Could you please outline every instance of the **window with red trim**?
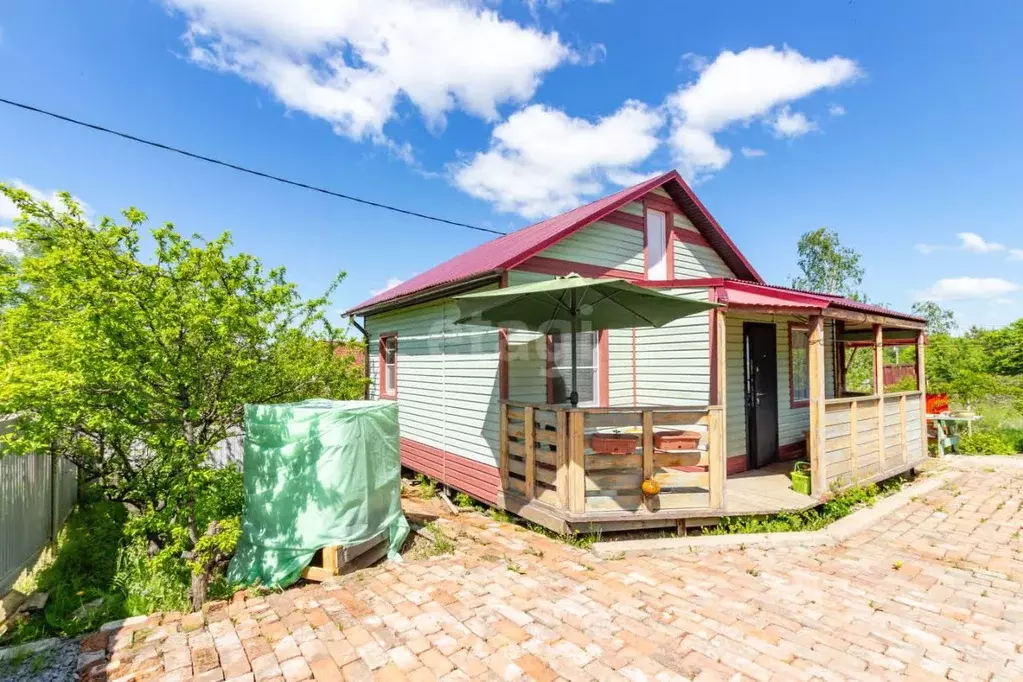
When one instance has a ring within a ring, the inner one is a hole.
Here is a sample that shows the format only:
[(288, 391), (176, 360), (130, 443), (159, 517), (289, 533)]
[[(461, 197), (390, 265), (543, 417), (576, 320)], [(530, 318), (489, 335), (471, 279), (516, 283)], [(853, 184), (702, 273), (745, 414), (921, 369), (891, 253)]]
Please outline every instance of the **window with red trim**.
[(791, 407), (803, 407), (809, 405), (809, 341), (808, 328), (804, 326), (789, 325), (789, 379)]
[[(577, 388), (580, 406), (598, 406), (600, 402), (600, 373), (604, 369), (600, 367), (599, 350), (599, 333), (594, 331), (585, 331), (578, 334), (576, 340), (577, 374)], [(569, 403), (571, 388), (571, 335), (556, 333), (550, 335), (551, 342), (549, 346), (549, 391), (548, 400), (555, 404)]]
[(397, 334), (389, 334), (380, 336), (379, 356), (380, 372), (380, 398), (396, 398), (397, 394)]

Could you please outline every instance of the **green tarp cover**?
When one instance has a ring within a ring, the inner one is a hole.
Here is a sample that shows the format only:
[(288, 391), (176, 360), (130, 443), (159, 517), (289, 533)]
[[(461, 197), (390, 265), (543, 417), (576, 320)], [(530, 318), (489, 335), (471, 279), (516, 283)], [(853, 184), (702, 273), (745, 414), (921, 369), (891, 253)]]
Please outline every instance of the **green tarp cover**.
[(345, 401), (312, 400), (291, 404), (245, 406), (244, 478), (245, 502), (241, 537), (227, 574), (230, 581), (269, 586), (285, 586), (295, 581), (318, 549), (331, 545), (350, 545), (365, 541), (386, 530), (390, 558), (395, 559), (410, 529), (400, 506), (400, 466), (397, 404), (392, 401)]

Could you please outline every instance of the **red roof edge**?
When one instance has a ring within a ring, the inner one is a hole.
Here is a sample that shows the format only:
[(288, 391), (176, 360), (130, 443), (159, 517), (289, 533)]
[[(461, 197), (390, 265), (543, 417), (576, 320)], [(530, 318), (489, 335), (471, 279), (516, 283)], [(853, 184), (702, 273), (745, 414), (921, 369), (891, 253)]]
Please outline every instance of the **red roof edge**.
[(705, 279), (678, 280), (673, 283), (677, 286), (681, 286), (685, 283), (691, 286), (720, 286), (724, 291), (719, 300), (728, 301), (727, 293), (729, 289), (740, 292), (769, 295), (778, 299), (782, 304), (799, 305), (824, 309), (832, 307), (887, 316), (920, 323), (926, 322), (925, 318), (875, 305), (852, 300), (835, 295), (804, 291), (782, 286), (754, 283), (732, 279), (703, 278)]
[[(667, 182), (676, 171), (670, 171), (636, 185), (620, 195), (614, 202), (608, 204), (598, 211), (584, 213), (579, 219), (542, 242), (525, 251), (513, 255), (502, 265), (507, 269), (511, 269), (527, 260), (533, 256), (590, 224), (596, 222), (630, 202)], [(589, 203), (599, 203), (604, 197)]]
[(731, 252), (747, 271), (751, 279), (761, 284), (765, 284), (764, 280), (748, 261), (725, 231), (676, 170), (672, 170), (668, 175), (674, 176), (670, 179), (675, 180), (687, 198), (694, 204), (697, 211), (707, 222), (712, 230), (721, 241), (727, 252)]
[(345, 314), (356, 314), (371, 310), (385, 304), (392, 308), (398, 301), (441, 287), (469, 281), (481, 276), (513, 268), (561, 240), (653, 190), (662, 186), (732, 270), (736, 277), (762, 284), (762, 279), (702, 203), (695, 196), (675, 169), (573, 209), (484, 243), (452, 258), (389, 290), (378, 294), (348, 310)]

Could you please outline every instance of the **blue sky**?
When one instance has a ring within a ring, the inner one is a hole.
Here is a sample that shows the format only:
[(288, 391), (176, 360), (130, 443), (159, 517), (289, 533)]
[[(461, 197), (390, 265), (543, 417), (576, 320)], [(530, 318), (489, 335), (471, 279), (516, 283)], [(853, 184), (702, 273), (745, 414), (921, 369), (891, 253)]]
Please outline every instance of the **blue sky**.
[[(996, 325), (1023, 316), (1023, 51), (1023, 5), (1013, 2), (834, 2), (749, 3), (418, 0), (332, 3), (309, 0), (112, 0), (78, 3), (43, 0), (7, 0), (0, 9), (0, 96), (332, 189), (500, 230), (511, 230), (655, 172), (677, 167), (766, 280), (784, 285), (795, 272), (795, 242), (803, 232), (826, 225), (862, 254), (870, 297), (904, 310), (919, 296), (934, 297), (955, 310), (962, 324)], [(334, 300), (339, 310), (489, 238), (483, 234), (403, 217), (261, 180), (0, 106), (0, 179), (48, 192), (66, 188), (102, 215), (132, 204), (188, 233), (232, 232), (238, 248), (287, 267), (306, 295), (318, 294), (339, 269), (349, 274)]]

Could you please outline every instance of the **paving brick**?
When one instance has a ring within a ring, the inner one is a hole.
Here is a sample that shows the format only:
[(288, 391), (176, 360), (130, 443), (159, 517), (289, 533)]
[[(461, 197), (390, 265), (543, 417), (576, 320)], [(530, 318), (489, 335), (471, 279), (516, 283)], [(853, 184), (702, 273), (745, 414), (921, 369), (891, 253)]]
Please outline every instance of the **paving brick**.
[[(684, 679), (831, 680), (871, 678), (1023, 680), (1023, 557), (1016, 532), (1023, 524), (1023, 468), (1011, 460), (952, 459), (951, 466), (964, 472), (955, 485), (933, 489), (834, 547), (808, 547), (792, 541), (730, 550), (602, 560), (581, 550), (472, 513), (438, 521), (459, 546), (455, 553), (427, 560), (385, 565), (353, 576), (262, 597), (240, 598), (208, 608), (206, 614), (160, 614), (109, 624), (82, 642), (84, 682), (123, 678), (177, 680), (206, 678), (253, 682), (316, 680), (443, 680), (453, 682), (469, 679), (604, 680), (640, 679), (667, 682)], [(509, 561), (523, 568), (525, 575), (507, 569)]]

